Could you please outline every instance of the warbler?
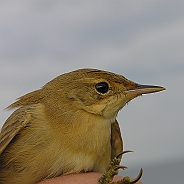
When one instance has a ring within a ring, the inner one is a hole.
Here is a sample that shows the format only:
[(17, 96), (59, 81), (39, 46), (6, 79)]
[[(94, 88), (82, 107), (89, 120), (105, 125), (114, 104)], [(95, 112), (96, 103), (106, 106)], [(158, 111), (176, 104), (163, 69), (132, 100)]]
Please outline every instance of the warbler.
[(32, 184), (50, 178), (73, 173), (95, 171), (103, 173), (108, 171), (111, 160), (123, 151), (123, 144), (120, 129), (116, 118), (119, 111), (132, 99), (143, 94), (157, 92), (166, 89), (159, 86), (143, 85), (133, 82), (120, 75), (105, 71), (94, 69), (80, 69), (58, 76), (46, 84), (40, 89), (29, 93), (21, 97), (7, 108), (17, 108), (5, 122), (1, 130), (0, 137), (0, 184)]

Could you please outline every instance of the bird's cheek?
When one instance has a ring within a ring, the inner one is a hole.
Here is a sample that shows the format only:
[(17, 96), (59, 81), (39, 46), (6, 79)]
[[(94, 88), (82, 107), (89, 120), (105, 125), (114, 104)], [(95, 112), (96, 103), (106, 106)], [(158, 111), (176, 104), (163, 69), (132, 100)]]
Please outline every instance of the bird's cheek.
[(83, 109), (90, 113), (98, 115), (103, 115), (104, 110), (106, 106), (106, 104), (96, 104), (89, 106), (85, 106), (85, 109)]

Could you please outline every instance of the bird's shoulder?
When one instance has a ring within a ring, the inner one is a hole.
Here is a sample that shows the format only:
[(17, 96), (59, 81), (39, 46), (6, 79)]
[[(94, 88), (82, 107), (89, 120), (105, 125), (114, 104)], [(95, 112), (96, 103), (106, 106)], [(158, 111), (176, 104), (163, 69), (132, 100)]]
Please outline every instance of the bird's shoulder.
[[(33, 105), (20, 107), (12, 113), (8, 119), (5, 122), (1, 130), (0, 135), (0, 155), (8, 145), (16, 135), (20, 133), (20, 131), (24, 129), (24, 128), (30, 124), (32, 116), (34, 115), (34, 111), (38, 111), (39, 114), (38, 107), (41, 105), (37, 104), (39, 105)], [(34, 110), (35, 109), (37, 110)]]

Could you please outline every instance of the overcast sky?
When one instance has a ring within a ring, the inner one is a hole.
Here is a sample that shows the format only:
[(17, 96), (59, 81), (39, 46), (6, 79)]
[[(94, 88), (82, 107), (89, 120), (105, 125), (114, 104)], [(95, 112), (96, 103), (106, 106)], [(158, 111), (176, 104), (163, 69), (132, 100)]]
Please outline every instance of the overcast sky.
[(141, 165), (141, 163), (150, 163), (178, 159), (184, 159), (184, 100), (183, 96), (184, 86), (184, 1), (158, 0), (151, 1), (141, 0), (137, 1), (123, 0), (107, 1), (103, 0), (99, 1), (95, 0), (91, 1), (68, 1), (57, 0), (53, 1), (45, 0), (27, 0), (7, 1), (1, 0), (0, 5), (0, 119), (0, 125), (2, 125), (12, 111), (2, 110), (16, 100), (16, 98), (24, 94), (42, 87), (46, 82), (63, 73), (80, 68), (96, 68), (111, 71), (123, 75), (129, 79), (142, 84), (162, 85), (168, 89), (162, 92), (143, 96), (133, 100), (119, 113), (118, 118), (121, 128), (124, 140), (125, 149), (130, 149), (135, 152), (124, 156), (125, 163), (129, 164), (131, 162), (136, 165)]

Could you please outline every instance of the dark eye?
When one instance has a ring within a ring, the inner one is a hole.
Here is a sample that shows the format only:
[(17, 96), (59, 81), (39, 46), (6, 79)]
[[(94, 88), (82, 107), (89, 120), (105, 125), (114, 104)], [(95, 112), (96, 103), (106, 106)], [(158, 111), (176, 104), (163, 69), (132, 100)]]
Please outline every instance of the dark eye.
[(96, 83), (95, 87), (97, 91), (103, 94), (106, 94), (104, 93), (108, 92), (109, 88), (108, 84), (105, 82), (101, 82), (97, 84)]

